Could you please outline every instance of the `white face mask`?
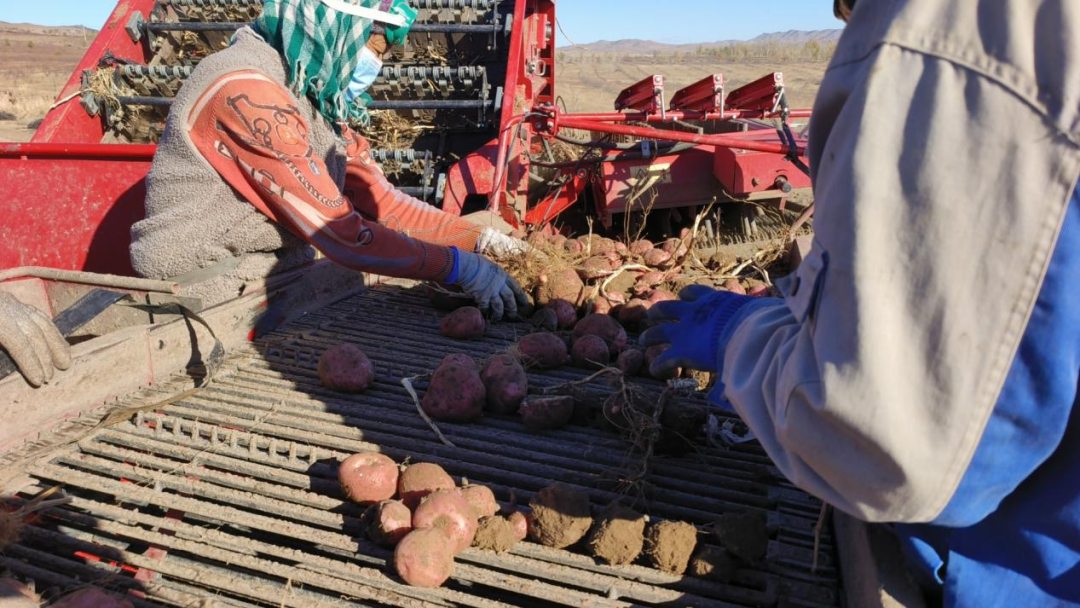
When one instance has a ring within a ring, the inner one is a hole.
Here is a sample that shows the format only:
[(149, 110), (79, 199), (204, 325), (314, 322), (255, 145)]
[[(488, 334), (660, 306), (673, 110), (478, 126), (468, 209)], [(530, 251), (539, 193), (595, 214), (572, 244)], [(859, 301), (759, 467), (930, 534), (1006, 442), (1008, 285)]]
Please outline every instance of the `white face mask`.
[(360, 54), (360, 58), (345, 94), (346, 101), (351, 103), (362, 95), (374, 82), (380, 73), (383, 61), (369, 48), (365, 45)]

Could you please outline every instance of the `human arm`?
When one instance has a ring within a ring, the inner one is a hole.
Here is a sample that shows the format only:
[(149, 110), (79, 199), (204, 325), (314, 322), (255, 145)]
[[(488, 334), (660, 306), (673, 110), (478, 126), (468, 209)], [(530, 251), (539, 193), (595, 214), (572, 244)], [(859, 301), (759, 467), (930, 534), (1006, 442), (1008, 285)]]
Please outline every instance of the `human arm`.
[(460, 273), (455, 261), (465, 260), (473, 267), (492, 265), (488, 260), (474, 259), (468, 251), (455, 252), (452, 246), (425, 242), (363, 217), (339, 189), (323, 159), (314, 153), (309, 139), (310, 127), (288, 91), (261, 72), (248, 70), (223, 75), (203, 93), (184, 122), (194, 146), (233, 189), (266, 216), (290, 230), (342, 266), (389, 276), (454, 282), (487, 277), (488, 282), (460, 283), (482, 303), (488, 302), (497, 317), (503, 308), (512, 313), (518, 301), (502, 270), (487, 268), (488, 272)]
[[(789, 480), (845, 511), (868, 521), (933, 522), (947, 507), (969, 467), (1003, 385), (1034, 302), (1080, 166), (1076, 145), (1043, 112), (985, 71), (888, 43), (834, 61), (818, 94), (810, 138), (817, 206), (814, 247), (795, 275), (781, 287), (786, 297), (755, 300), (723, 293), (712, 305), (724, 308), (726, 318), (709, 334), (724, 393)], [(676, 343), (671, 357), (686, 356)]]

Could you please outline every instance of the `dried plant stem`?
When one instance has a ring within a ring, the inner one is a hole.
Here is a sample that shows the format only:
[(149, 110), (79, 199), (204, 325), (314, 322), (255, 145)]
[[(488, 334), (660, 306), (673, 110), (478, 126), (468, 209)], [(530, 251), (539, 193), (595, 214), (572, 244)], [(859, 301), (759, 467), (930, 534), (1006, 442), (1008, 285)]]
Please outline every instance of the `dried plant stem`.
[(418, 395), (412, 385), (412, 381), (420, 379), (431, 375), (420, 375), (422, 376), (406, 377), (401, 379), (401, 383), (412, 398), (418, 412), (421, 417), (434, 432), (443, 444), (452, 448), (457, 448), (454, 444), (444, 436), (435, 423), (422, 408)]

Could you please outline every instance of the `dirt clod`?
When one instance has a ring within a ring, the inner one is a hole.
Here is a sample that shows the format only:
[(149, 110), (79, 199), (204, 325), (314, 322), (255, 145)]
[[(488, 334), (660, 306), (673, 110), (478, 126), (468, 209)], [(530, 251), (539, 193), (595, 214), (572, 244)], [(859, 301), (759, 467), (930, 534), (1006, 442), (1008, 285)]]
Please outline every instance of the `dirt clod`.
[(649, 527), (645, 540), (645, 554), (648, 560), (653, 566), (662, 571), (674, 574), (682, 574), (686, 570), (688, 563), (697, 543), (697, 530), (693, 525), (685, 522), (667, 521), (661, 521)]
[(543, 545), (555, 548), (565, 548), (578, 542), (588, 531), (592, 524), (592, 520), (588, 495), (563, 484), (556, 483), (549, 486), (534, 495), (530, 503), (532, 510), (532, 520), (529, 527), (529, 533), (534, 540)]
[(510, 550), (518, 540), (515, 534), (514, 526), (506, 518), (496, 515), (481, 519), (475, 536), (473, 540), (473, 546), (481, 549), (495, 551), (501, 553)]
[(619, 505), (611, 505), (604, 512), (591, 531), (588, 542), (591, 553), (604, 562), (615, 565), (632, 563), (641, 553), (644, 541), (645, 520), (643, 515), (632, 509)]
[(731, 582), (737, 566), (737, 560), (725, 549), (713, 546), (701, 546), (694, 555), (689, 566), (689, 571), (693, 576), (723, 583)]
[(752, 563), (757, 562), (765, 557), (768, 545), (768, 535), (764, 513), (756, 511), (747, 511), (740, 513), (725, 513), (714, 525), (714, 533), (724, 547), (735, 556)]

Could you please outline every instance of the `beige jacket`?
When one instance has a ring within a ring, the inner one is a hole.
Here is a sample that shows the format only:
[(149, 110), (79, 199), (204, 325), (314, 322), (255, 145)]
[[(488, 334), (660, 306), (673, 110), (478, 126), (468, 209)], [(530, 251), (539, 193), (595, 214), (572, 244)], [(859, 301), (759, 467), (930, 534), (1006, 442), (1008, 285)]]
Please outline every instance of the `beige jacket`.
[(788, 306), (758, 310), (743, 321), (726, 347), (723, 374), (727, 396), (787, 477), (849, 514), (871, 521), (933, 521), (952, 497), (973, 455), (1004, 382), (1035, 301), (1080, 168), (1080, 1), (1070, 0), (860, 0), (819, 91), (809, 138), (817, 204), (815, 246), (795, 276), (782, 285)]

